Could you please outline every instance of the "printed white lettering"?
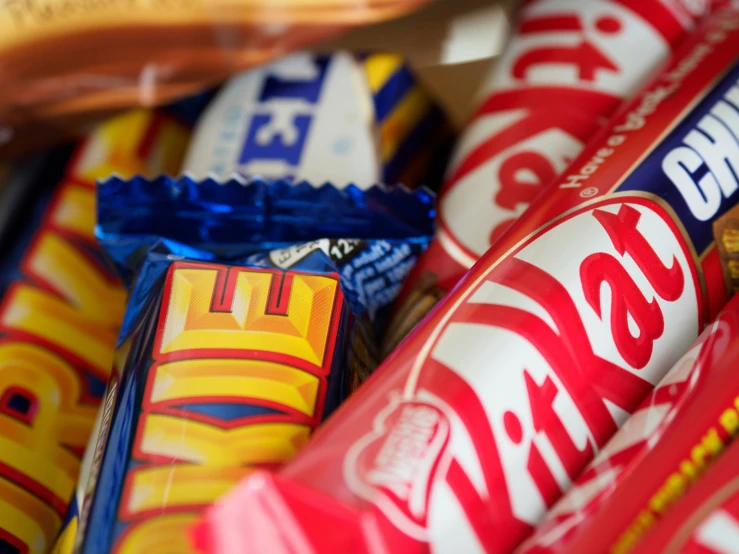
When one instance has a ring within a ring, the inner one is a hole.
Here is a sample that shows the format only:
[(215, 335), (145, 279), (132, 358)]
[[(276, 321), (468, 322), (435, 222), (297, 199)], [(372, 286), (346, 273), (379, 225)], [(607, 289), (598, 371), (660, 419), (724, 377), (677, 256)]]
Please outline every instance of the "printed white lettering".
[(683, 197), (691, 212), (695, 218), (701, 221), (706, 221), (712, 218), (719, 208), (721, 203), (721, 192), (712, 174), (708, 173), (696, 183), (692, 174), (703, 165), (703, 160), (692, 149), (685, 146), (681, 146), (671, 151), (665, 158), (662, 165), (663, 171), (676, 187)]
[[(687, 134), (683, 141), (684, 145), (675, 148), (665, 156), (662, 166), (664, 172), (681, 194), (694, 217), (701, 221), (707, 221), (716, 215), (720, 208), (723, 198), (727, 198), (736, 192), (739, 187), (739, 115), (739, 88), (733, 87), (714, 105), (710, 113), (701, 118), (696, 127)], [(700, 170), (704, 165), (708, 171), (699, 178)]]

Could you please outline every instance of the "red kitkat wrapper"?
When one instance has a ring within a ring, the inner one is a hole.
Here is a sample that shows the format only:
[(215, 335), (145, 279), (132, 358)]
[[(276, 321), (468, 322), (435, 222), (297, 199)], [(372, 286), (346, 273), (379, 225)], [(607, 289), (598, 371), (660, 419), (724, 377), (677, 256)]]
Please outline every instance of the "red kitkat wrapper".
[(739, 358), (739, 296), (735, 296), (652, 392), (578, 479), (570, 490), (551, 510), (532, 536), (516, 551), (521, 554), (549, 554), (571, 552), (626, 552), (671, 507), (675, 500), (734, 437), (739, 425), (733, 403), (739, 398), (739, 372), (735, 371)]
[[(736, 470), (739, 466), (739, 442), (734, 442), (714, 465), (707, 471), (690, 491), (660, 523), (647, 536), (634, 551), (634, 554), (735, 554), (739, 548), (739, 474)], [(739, 362), (739, 350), (733, 357), (734, 369)]]
[(648, 0), (540, 0), (527, 2), (520, 13), (518, 28), (483, 92), (480, 105), (463, 132), (438, 199), (437, 236), (405, 284), (384, 348), (388, 353), (524, 211), (535, 198), (560, 175), (626, 98), (630, 97), (658, 70), (710, 5), (708, 1)]
[[(335, 553), (510, 552), (528, 536), (552, 506), (727, 302), (731, 273), (733, 207), (739, 202), (739, 71), (739, 11), (723, 11), (708, 20), (656, 79), (620, 112), (568, 170), (484, 256), (361, 388), (329, 418), (303, 451), (279, 472), (255, 471), (208, 513), (195, 535), (207, 552), (307, 552)], [(713, 234), (716, 228), (729, 247), (719, 254)]]

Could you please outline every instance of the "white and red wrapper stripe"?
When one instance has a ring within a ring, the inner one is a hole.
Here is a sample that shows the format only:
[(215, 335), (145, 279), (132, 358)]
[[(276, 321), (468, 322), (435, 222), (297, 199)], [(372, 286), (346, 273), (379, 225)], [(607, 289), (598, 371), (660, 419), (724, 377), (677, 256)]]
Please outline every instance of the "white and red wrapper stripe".
[(221, 554), (237, 546), (240, 552), (355, 552), (359, 553), (444, 552), (509, 552), (521, 543), (696, 338), (727, 302), (727, 286), (713, 237), (713, 224), (739, 201), (739, 67), (734, 66), (739, 49), (739, 12), (723, 11), (708, 21), (661, 75), (624, 108), (569, 169), (485, 255), (367, 382), (329, 419), (300, 454), (276, 474), (257, 470), (211, 510), (195, 535), (201, 550)]
[[(660, 456), (665, 462), (662, 477), (664, 481), (682, 460), (680, 451), (672, 468), (664, 458), (666, 450), (673, 450), (681, 444), (686, 444), (691, 448), (703, 441), (707, 428), (696, 436), (687, 436), (682, 430), (682, 422), (704, 417), (703, 413), (695, 414), (695, 406), (713, 402), (713, 391), (709, 386), (726, 388), (730, 395), (730, 402), (739, 395), (739, 373), (727, 365), (727, 359), (736, 364), (738, 359), (726, 355), (731, 347), (739, 347), (739, 296), (735, 296), (712, 324), (708, 326), (688, 351), (669, 372), (577, 480), (571, 489), (551, 510), (532, 536), (516, 552), (520, 554), (548, 554), (573, 552), (581, 533), (592, 524), (594, 516), (601, 510), (607, 515), (600, 519), (607, 522), (612, 519), (610, 515), (616, 507), (609, 507), (608, 500), (621, 488), (630, 496), (628, 486), (643, 489), (644, 483), (632, 478), (631, 474), (647, 456)], [(719, 453), (704, 447), (697, 462), (702, 465)], [(606, 551), (609, 544), (578, 544), (591, 552)], [(725, 441), (731, 438), (728, 433), (716, 433), (721, 442), (713, 442), (722, 448)], [(675, 436), (665, 441), (666, 433), (673, 428), (679, 442), (675, 444)], [(634, 519), (638, 514), (632, 509), (630, 513)], [(597, 532), (601, 528), (596, 526), (592, 529)]]
[[(416, 267), (415, 279), (425, 272), (433, 272), (441, 289), (449, 290), (507, 227), (521, 215), (538, 194), (561, 174), (624, 100), (634, 93), (666, 60), (698, 18), (705, 14), (708, 1), (681, 2), (674, 0), (537, 0), (526, 3), (520, 15), (518, 28), (502, 58), (480, 96), (483, 100), (463, 133), (449, 168), (439, 199), (437, 241)], [(412, 276), (405, 288), (413, 287), (415, 280)]]

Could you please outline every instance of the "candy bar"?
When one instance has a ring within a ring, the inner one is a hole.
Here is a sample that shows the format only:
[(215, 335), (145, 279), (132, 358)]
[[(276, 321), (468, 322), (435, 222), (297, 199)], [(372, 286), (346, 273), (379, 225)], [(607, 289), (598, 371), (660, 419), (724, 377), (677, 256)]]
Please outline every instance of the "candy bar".
[(388, 353), (430, 309), (419, 304), (418, 297), (429, 307), (455, 284), (546, 187), (552, 184), (626, 98), (632, 94), (663, 64), (706, 8), (706, 3), (653, 0), (541, 0), (527, 3), (520, 14), (518, 28), (482, 95), (483, 99), (461, 137), (440, 192), (436, 238), (411, 275), (400, 298), (393, 326), (389, 329), (383, 350)]
[(717, 456), (723, 456), (722, 452), (726, 445), (734, 441), (739, 430), (739, 383), (736, 378), (737, 344), (735, 340), (712, 369), (714, 376), (700, 393), (675, 416), (675, 420), (651, 451), (629, 470), (605, 504), (585, 524), (567, 545), (567, 551), (605, 551), (615, 554), (624, 554), (632, 551), (662, 517), (669, 514), (675, 503), (679, 506), (683, 496), (710, 465)]
[[(72, 554), (78, 530), (80, 512), (85, 502), (87, 485), (90, 475), (98, 443), (97, 439), (104, 419), (110, 417), (110, 405), (101, 405), (98, 411), (87, 446), (82, 457), (76, 490), (69, 504), (62, 528), (49, 554)], [(107, 390), (102, 396), (107, 399)]]
[[(531, 554), (579, 551), (578, 547), (590, 551), (626, 552), (636, 539), (667, 511), (675, 498), (665, 503), (660, 487), (683, 462), (690, 482), (696, 478), (734, 436), (737, 429), (714, 424), (719, 418), (706, 407), (720, 406), (724, 392), (728, 394), (727, 407), (739, 394), (739, 374), (729, 368), (736, 363), (736, 347), (739, 343), (739, 297), (735, 297), (650, 394), (578, 479), (570, 490), (552, 509), (531, 538), (524, 543), (517, 552)], [(655, 512), (649, 511), (635, 531), (624, 535), (627, 539), (610, 549), (614, 533), (603, 532), (604, 526), (619, 525), (626, 531), (625, 523), (616, 523), (625, 514), (636, 522), (641, 506), (657, 506)], [(657, 482), (651, 490), (652, 476), (645, 480), (639, 465), (648, 459), (659, 460), (650, 466), (658, 469), (654, 477)], [(597, 544), (584, 544), (579, 540), (584, 533), (603, 540)], [(628, 508), (617, 499), (620, 494), (639, 499)], [(655, 501), (643, 502), (645, 492)], [(693, 425), (695, 421), (705, 422), (702, 427)]]
[[(737, 551), (739, 543), (739, 481), (737, 477), (737, 464), (739, 464), (739, 442), (735, 442), (726, 451), (670, 513), (666, 518), (657, 525), (634, 551), (635, 554), (650, 554), (658, 552), (664, 554), (731, 554)], [(735, 353), (733, 364), (736, 368), (737, 358)]]
[(226, 179), (232, 172), (275, 178), (291, 177), (315, 183), (355, 184), (364, 189), (380, 182), (392, 185), (399, 183), (412, 187), (437, 181), (450, 131), (442, 114), (399, 55), (379, 53), (360, 57), (347, 52), (338, 52), (330, 55), (303, 53), (294, 54), (272, 64), (245, 72), (231, 79), (221, 90), (200, 118), (182, 170), (199, 178), (210, 176)]
[(119, 368), (111, 376), (103, 419), (81, 512), (75, 552), (85, 553), (152, 552), (164, 544), (172, 552), (189, 553), (188, 528), (206, 506), (256, 467), (275, 467), (289, 459), (373, 366), (373, 332), (368, 328), (392, 302), (402, 279), (432, 237), (433, 198), (425, 191), (320, 187), (276, 181), (197, 181), (162, 177), (154, 181), (110, 179), (99, 186), (97, 235), (132, 288), (118, 343)]
[(525, 539), (564, 492), (727, 302), (728, 293), (713, 235), (712, 223), (739, 202), (739, 67), (739, 11), (721, 11), (707, 22), (660, 75), (620, 112), (556, 183), (508, 230), (363, 386), (330, 419), (299, 455), (278, 472), (256, 471), (211, 510), (194, 534), (208, 553), (245, 552), (509, 552)]
[(63, 149), (48, 156), (34, 159), (16, 173), (37, 201), (24, 214), (15, 238), (15, 248), (4, 255), (0, 268), (0, 431), (0, 552), (42, 554), (47, 553), (60, 528), (74, 491), (81, 461), (110, 372), (117, 330), (123, 314), (125, 290), (102, 260), (93, 235), (96, 177), (112, 172), (124, 175), (178, 170), (188, 135), (188, 128), (164, 113), (138, 110), (113, 119), (99, 127), (73, 150)]

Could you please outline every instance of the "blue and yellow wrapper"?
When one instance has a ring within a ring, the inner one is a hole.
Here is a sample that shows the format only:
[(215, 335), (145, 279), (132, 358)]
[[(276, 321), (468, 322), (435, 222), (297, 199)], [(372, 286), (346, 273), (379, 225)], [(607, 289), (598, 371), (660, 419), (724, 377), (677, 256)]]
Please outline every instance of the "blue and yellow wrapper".
[(155, 552), (165, 545), (172, 552), (192, 552), (187, 532), (202, 510), (255, 468), (276, 467), (291, 458), (319, 425), (374, 366), (374, 331), (402, 284), (402, 280), (433, 235), (433, 197), (428, 192), (374, 187), (364, 192), (353, 186), (340, 190), (332, 186), (236, 179), (226, 181), (161, 178), (152, 181), (111, 179), (99, 186), (97, 237), (131, 288), (118, 344), (116, 369), (108, 385), (109, 416), (103, 418), (77, 536), (77, 553)]

